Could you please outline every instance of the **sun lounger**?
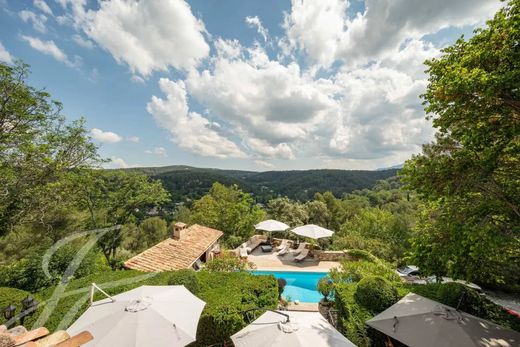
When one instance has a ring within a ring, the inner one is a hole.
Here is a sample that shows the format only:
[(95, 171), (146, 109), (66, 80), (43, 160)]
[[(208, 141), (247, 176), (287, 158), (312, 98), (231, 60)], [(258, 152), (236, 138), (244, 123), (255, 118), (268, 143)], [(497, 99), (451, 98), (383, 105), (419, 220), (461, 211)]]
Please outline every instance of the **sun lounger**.
[(285, 239), (283, 239), (280, 245), (275, 248), (275, 251), (280, 251), (284, 249), (285, 249), (288, 244), (289, 240)]
[(289, 254), (289, 246), (287, 245), (277, 253), (277, 256), (283, 256), (287, 254), (288, 252)]
[(248, 252), (246, 247), (240, 247), (239, 250), (239, 254), (240, 258), (247, 258), (248, 256)]
[(303, 249), (298, 256), (294, 257), (294, 261), (298, 262), (302, 261), (308, 256), (309, 250), (310, 249)]
[(307, 243), (304, 242), (300, 243), (297, 249), (293, 251), (293, 255), (298, 255), (305, 249), (306, 245), (306, 244)]

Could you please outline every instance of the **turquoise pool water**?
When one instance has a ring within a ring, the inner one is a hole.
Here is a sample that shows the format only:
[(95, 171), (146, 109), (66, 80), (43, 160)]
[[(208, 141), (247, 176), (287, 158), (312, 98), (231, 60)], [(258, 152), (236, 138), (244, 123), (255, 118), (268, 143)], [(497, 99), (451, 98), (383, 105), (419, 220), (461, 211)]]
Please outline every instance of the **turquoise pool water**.
[(327, 275), (327, 272), (301, 272), (279, 271), (266, 271), (256, 270), (251, 272), (256, 275), (274, 275), (277, 279), (282, 278), (287, 281), (287, 285), (286, 285), (282, 295), (285, 298), (290, 298), (291, 301), (298, 300), (302, 302), (318, 303), (323, 297), (317, 290), (316, 287), (319, 280)]

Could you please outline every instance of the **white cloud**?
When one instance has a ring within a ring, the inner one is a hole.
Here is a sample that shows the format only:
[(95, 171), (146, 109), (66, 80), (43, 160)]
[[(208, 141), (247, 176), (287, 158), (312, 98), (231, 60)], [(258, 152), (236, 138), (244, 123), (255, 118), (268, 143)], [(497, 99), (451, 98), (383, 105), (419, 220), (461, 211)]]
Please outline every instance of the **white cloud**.
[(315, 62), (327, 68), (336, 60), (342, 60), (352, 66), (359, 66), (372, 60), (384, 57), (408, 40), (421, 38), (425, 35), (435, 33), (444, 28), (478, 24), (491, 17), (502, 4), (498, 1), (482, 0), (377, 0), (365, 0), (365, 13), (359, 13), (353, 18), (348, 18), (346, 11), (349, 5), (348, 0), (324, 0), (320, 1), (304, 0), (292, 0), (291, 11), (286, 14), (284, 24), (287, 38), (281, 41), (281, 46), (303, 51)]
[(286, 29), (286, 39), (282, 41), (283, 45), (287, 44), (292, 49), (299, 49), (306, 52), (311, 59), (320, 64), (327, 67), (331, 65), (336, 59), (338, 50), (341, 45), (345, 35), (346, 15), (346, 10), (349, 3), (345, 0), (322, 0), (318, 1), (300, 0), (292, 0), (291, 12), (285, 15), (283, 27)]
[(201, 59), (205, 58), (209, 52), (209, 47), (204, 38), (203, 34), (205, 30), (203, 23), (192, 14), (190, 6), (183, 0), (142, 0), (138, 1), (122, 0), (101, 1), (99, 11), (89, 10), (81, 24), (87, 34), (102, 47), (112, 54), (118, 63), (127, 63), (132, 72), (148, 77), (153, 71), (167, 71), (170, 66), (179, 69), (189, 69), (197, 65)]
[(113, 156), (110, 158), (110, 162), (105, 165), (105, 168), (110, 169), (130, 168), (130, 165), (126, 163), (126, 161), (121, 158)]
[(107, 143), (116, 143), (121, 141), (122, 139), (123, 138), (119, 135), (113, 132), (108, 131), (104, 131), (96, 128), (92, 128), (90, 132), (90, 136), (94, 139), (100, 142)]
[(109, 162), (104, 164), (103, 167), (107, 169), (122, 169), (129, 168), (140, 167), (143, 165), (137, 164), (131, 164), (127, 163), (124, 159), (115, 156), (111, 156)]
[(167, 157), (167, 152), (165, 148), (163, 147), (156, 147), (152, 150), (145, 150), (145, 153), (149, 154), (153, 154), (165, 157)]
[[(299, 142), (312, 142), (312, 134), (321, 130), (327, 132), (325, 120), (337, 117), (337, 106), (333, 96), (334, 87), (331, 81), (323, 80), (316, 80), (302, 72), (296, 63), (285, 65), (269, 59), (261, 47), (254, 47), (243, 51), (235, 58), (218, 53), (218, 57), (214, 59), (211, 69), (203, 71), (190, 73), (186, 81), (189, 93), (226, 123), (230, 124), (249, 149), (262, 157), (291, 159), (295, 157), (295, 148), (299, 147)], [(248, 58), (241, 58), (244, 54)]]
[(46, 25), (47, 18), (45, 15), (41, 14), (37, 14), (31, 11), (25, 10), (23, 10), (19, 12), (19, 16), (25, 23), (30, 22), (35, 30), (36, 30), (41, 33), (45, 33), (46, 32), (46, 28), (45, 23)]
[(12, 55), (8, 52), (1, 42), (0, 43), (0, 61), (2, 62), (9, 63), (9, 64), (13, 63), (13, 59)]
[(140, 84), (144, 84), (146, 83), (145, 79), (144, 79), (141, 77), (137, 75), (132, 75), (131, 78), (132, 82)]
[(182, 81), (175, 82), (165, 78), (160, 78), (159, 85), (161, 90), (167, 97), (164, 99), (154, 96), (147, 106), (147, 110), (153, 117), (158, 125), (170, 131), (173, 137), (173, 141), (182, 148), (199, 155), (221, 158), (242, 158), (246, 156), (241, 149), (233, 142), (220, 134), (216, 125), (196, 112), (190, 112), (187, 103), (187, 95), (185, 85)]
[(74, 42), (80, 46), (87, 49), (93, 49), (95, 45), (94, 44), (92, 41), (88, 40), (77, 34), (76, 34), (72, 37), (74, 41)]
[(81, 63), (81, 58), (76, 55), (74, 61), (71, 61), (67, 55), (55, 44), (53, 40), (48, 41), (44, 41), (34, 37), (23, 35), (22, 34), (21, 38), (28, 43), (34, 49), (46, 55), (52, 56), (55, 59), (66, 64), (67, 65), (73, 67), (78, 67)]
[(53, 16), (53, 12), (52, 11), (48, 5), (44, 0), (34, 0), (33, 3), (34, 6), (43, 12), (49, 15)]
[(251, 27), (256, 28), (257, 32), (261, 35), (264, 41), (264, 42), (268, 42), (269, 38), (269, 34), (267, 29), (263, 26), (261, 21), (258, 16), (250, 17), (252, 16), (247, 16), (245, 20), (247, 24)]
[(138, 143), (140, 142), (140, 138), (136, 136), (130, 136), (129, 138), (128, 136), (126, 140), (133, 143)]
[(275, 167), (275, 165), (271, 163), (265, 161), (259, 160), (255, 160), (255, 163), (259, 166), (268, 169), (274, 169)]

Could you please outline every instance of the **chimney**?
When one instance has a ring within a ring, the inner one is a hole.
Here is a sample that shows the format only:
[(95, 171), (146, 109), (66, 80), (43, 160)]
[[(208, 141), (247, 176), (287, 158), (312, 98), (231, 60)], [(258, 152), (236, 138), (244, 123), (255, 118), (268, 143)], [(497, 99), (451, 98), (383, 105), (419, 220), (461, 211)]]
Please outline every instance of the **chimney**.
[(176, 222), (173, 227), (173, 231), (172, 238), (178, 240), (184, 238), (186, 231), (187, 224), (180, 222)]

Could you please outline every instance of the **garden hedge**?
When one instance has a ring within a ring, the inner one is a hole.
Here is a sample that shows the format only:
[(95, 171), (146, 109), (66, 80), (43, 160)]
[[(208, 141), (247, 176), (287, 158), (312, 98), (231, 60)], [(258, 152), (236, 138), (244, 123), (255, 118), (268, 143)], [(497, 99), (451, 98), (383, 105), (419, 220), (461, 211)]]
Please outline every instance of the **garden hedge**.
[(369, 276), (362, 279), (357, 285), (355, 296), (356, 301), (364, 307), (371, 311), (372, 313), (377, 314), (385, 310), (399, 300), (399, 296), (396, 287), (382, 277), (376, 276)]

